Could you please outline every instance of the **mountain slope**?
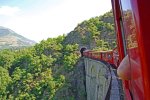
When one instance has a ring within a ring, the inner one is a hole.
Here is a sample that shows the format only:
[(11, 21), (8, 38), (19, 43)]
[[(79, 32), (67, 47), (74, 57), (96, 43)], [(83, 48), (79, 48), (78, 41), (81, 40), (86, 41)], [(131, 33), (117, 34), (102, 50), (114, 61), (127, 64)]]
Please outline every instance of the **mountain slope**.
[(77, 27), (66, 36), (65, 41), (66, 44), (77, 44), (75, 43), (79, 44), (80, 47), (84, 46), (88, 48), (89, 49), (101, 48), (106, 49), (104, 48), (111, 49), (115, 48), (116, 44), (116, 35), (114, 29), (114, 25), (113, 14), (111, 10), (110, 12), (108, 12), (101, 16), (89, 19), (90, 20), (86, 20), (81, 23), (77, 25)]
[(24, 37), (18, 34), (12, 30), (4, 27), (0, 26), (0, 49), (12, 48), (16, 48), (20, 47), (18, 48), (22, 47), (31, 46), (35, 44), (35, 42)]

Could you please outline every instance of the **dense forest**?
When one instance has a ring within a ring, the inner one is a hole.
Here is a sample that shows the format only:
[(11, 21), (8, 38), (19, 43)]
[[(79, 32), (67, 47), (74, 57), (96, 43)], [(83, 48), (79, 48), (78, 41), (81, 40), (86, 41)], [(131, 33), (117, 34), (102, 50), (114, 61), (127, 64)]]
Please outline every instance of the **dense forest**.
[[(68, 94), (69, 90), (74, 88), (72, 84), (71, 85), (72, 74), (74, 71), (77, 63), (80, 59), (79, 49), (83, 46), (85, 46), (89, 49), (98, 49), (105, 50), (112, 49), (116, 46), (114, 28), (112, 12), (110, 11), (102, 16), (89, 19), (89, 20), (84, 21), (77, 26), (73, 31), (66, 35), (60, 36), (56, 38), (48, 38), (47, 40), (43, 40), (39, 43), (38, 43), (31, 47), (20, 49), (6, 49), (0, 51), (0, 99), (5, 100), (9, 99), (10, 100), (37, 100), (72, 100), (76, 99), (73, 93)], [(82, 93), (84, 97), (86, 93)]]
[(41, 43), (37, 44), (33, 47), (28, 48), (20, 50), (10, 51), (12, 50), (4, 50), (0, 52), (0, 77), (1, 81), (0, 94), (0, 98), (6, 99), (27, 99), (25, 100), (32, 99), (30, 100), (37, 99), (52, 99), (54, 96), (56, 91), (60, 88), (65, 84), (65, 78), (63, 74), (63, 72), (68, 72), (72, 70), (76, 62), (79, 57), (75, 51), (77, 50), (78, 46), (79, 45), (63, 45), (64, 36), (60, 36), (56, 38), (50, 38), (45, 41), (45, 40), (41, 41)]

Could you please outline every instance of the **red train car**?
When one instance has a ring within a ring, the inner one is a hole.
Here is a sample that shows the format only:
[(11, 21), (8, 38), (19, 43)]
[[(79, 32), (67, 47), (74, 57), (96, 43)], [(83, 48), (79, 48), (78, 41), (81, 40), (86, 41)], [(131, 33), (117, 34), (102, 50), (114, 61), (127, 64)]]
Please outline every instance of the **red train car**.
[[(84, 56), (92, 59), (101, 60), (105, 61), (111, 64), (114, 64), (114, 58), (118, 58), (116, 56), (115, 57), (113, 52), (115, 52), (113, 50), (109, 51), (97, 51), (91, 50), (87, 50), (83, 52), (83, 54)], [(115, 50), (116, 50), (116, 49), (115, 48)]]
[(101, 51), (101, 57), (102, 55), (101, 60), (103, 60), (110, 63), (111, 64), (113, 64), (113, 51)]
[(117, 37), (118, 42), (118, 46), (119, 58), (120, 64), (117, 70), (118, 75), (122, 78), (124, 86), (125, 98), (128, 100), (150, 100), (150, 39), (150, 27), (149, 29), (150, 23), (150, 19), (149, 21), (150, 15), (149, 7), (150, 5), (150, 1), (148, 0), (112, 0), (112, 5), (115, 21)]
[(118, 65), (119, 67), (119, 57), (118, 48), (114, 48), (116, 49), (113, 49), (113, 63), (117, 69)]
[(99, 51), (93, 51), (92, 54), (92, 58), (95, 59), (100, 60), (101, 58), (101, 52)]
[(90, 50), (87, 50), (83, 52), (83, 55), (86, 57), (92, 57), (92, 52), (94, 51)]

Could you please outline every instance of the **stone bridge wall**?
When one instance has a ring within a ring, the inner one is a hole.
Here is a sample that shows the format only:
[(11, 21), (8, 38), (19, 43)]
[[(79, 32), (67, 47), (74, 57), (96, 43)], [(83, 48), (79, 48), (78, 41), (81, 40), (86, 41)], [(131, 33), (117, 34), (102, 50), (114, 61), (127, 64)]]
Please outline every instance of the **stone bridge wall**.
[(106, 98), (107, 92), (108, 92), (111, 81), (111, 73), (110, 68), (103, 63), (99, 61), (93, 60), (88, 58), (84, 58), (85, 67), (86, 75), (86, 88), (87, 96), (87, 100), (105, 100)]

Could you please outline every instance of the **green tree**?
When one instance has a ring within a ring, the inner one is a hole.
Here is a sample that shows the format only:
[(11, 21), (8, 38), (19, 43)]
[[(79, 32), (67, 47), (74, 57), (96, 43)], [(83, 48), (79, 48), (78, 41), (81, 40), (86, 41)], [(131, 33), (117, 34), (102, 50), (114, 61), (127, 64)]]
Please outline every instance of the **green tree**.
[(7, 91), (7, 88), (10, 83), (11, 85), (12, 80), (11, 82), (11, 77), (10, 77), (8, 72), (7, 69), (4, 68), (0, 66), (0, 99), (6, 99), (7, 95), (7, 93), (10, 91)]

